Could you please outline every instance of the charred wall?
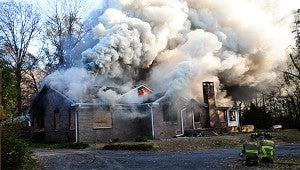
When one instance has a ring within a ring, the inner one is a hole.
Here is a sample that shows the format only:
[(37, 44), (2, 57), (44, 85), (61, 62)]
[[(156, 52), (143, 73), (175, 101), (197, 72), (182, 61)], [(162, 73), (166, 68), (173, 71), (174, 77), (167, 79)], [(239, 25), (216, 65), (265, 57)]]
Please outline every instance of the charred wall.
[[(32, 107), (31, 111), (33, 122), (33, 126), (34, 130), (33, 131), (34, 135), (36, 141), (55, 142), (66, 142), (75, 141), (75, 130), (70, 130), (70, 111), (69, 107), (70, 103), (65, 100), (62, 96), (53, 90), (49, 89), (46, 94), (39, 98), (39, 99)], [(40, 121), (38, 126), (37, 118)]]

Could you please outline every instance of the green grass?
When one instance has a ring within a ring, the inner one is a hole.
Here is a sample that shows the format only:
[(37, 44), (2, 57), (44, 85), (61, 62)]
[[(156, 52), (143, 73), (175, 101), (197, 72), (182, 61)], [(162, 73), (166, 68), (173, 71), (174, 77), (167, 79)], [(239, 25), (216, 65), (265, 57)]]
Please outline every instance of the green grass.
[(287, 143), (300, 143), (300, 132), (296, 130), (288, 130), (290, 131), (281, 130), (283, 131), (271, 132), (273, 137), (281, 140)]

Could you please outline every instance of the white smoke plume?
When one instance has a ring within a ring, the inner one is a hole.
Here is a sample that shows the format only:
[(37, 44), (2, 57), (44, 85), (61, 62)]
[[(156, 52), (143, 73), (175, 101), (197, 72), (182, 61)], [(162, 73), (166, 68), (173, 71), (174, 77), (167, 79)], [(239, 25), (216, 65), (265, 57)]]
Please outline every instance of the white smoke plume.
[[(82, 92), (70, 92), (79, 90), (70, 83), (55, 83), (55, 81), (65, 81), (61, 79), (52, 79), (57, 73), (49, 76), (47, 82), (58, 86), (62, 84), (64, 88), (60, 90), (68, 89), (67, 94), (76, 100), (83, 101), (90, 97), (98, 98), (109, 95), (108, 101), (113, 102), (112, 95), (116, 98), (122, 93), (127, 91), (137, 84), (145, 83), (155, 92), (166, 92), (166, 95), (179, 95), (191, 99), (202, 101), (202, 81), (214, 81), (217, 92), (217, 101), (221, 104), (230, 103), (231, 98), (238, 99), (243, 98), (235, 91), (245, 91), (244, 95), (255, 90), (261, 90), (272, 85), (277, 78), (278, 71), (283, 68), (286, 58), (285, 49), (294, 41), (290, 28), (292, 21), (292, 9), (300, 6), (300, 1), (294, 0), (283, 1), (277, 0), (251, 0), (247, 1), (233, 0), (116, 0), (110, 0), (104, 5), (105, 7), (98, 17), (97, 23), (93, 29), (94, 37), (98, 42), (93, 46), (86, 49), (82, 54), (82, 60), (85, 69), (89, 70), (78, 77), (74, 75), (76, 83), (80, 77), (88, 82)], [(94, 87), (114, 87), (107, 91)], [(90, 95), (91, 89), (98, 90), (97, 95)], [(114, 91), (113, 88), (123, 88), (119, 91)]]

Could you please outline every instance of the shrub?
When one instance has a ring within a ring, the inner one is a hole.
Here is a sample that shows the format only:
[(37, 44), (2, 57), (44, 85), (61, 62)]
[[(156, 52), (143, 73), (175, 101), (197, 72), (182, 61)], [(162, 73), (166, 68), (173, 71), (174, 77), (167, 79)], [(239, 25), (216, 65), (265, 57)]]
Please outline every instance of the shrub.
[(147, 137), (142, 135), (138, 135), (135, 139), (134, 141), (137, 142), (147, 142), (148, 140), (148, 138)]
[(122, 141), (118, 138), (114, 138), (116, 139), (112, 139), (112, 143), (117, 143)]
[(76, 149), (84, 149), (89, 147), (89, 144), (81, 142), (77, 142), (79, 143), (68, 143), (62, 148)]
[(84, 149), (89, 147), (89, 144), (81, 142), (77, 142), (79, 143), (45, 143), (33, 144), (31, 145), (32, 147), (43, 148), (61, 149), (63, 148), (68, 149)]
[(153, 144), (108, 144), (103, 147), (104, 150), (124, 150), (141, 151), (148, 151), (153, 150)]
[(13, 137), (18, 139), (21, 138), (25, 139), (29, 137), (25, 136), (24, 135), (24, 131), (26, 127), (26, 122), (11, 122), (7, 123), (1, 124), (2, 131), (1, 136), (2, 138), (6, 138)]
[(26, 131), (26, 122), (7, 122), (9, 123), (5, 123), (1, 124), (1, 168), (6, 169), (18, 169), (25, 165), (27, 160), (31, 159), (30, 158), (28, 149), (28, 145), (25, 139), (28, 139), (29, 135), (25, 133)]

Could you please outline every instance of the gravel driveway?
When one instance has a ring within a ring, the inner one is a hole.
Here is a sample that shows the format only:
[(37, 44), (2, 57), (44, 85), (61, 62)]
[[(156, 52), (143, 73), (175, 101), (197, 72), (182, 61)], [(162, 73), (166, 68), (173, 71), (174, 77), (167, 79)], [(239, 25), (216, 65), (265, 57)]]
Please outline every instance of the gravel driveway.
[[(240, 164), (240, 158), (237, 154), (242, 150), (239, 148), (230, 148), (228, 149), (211, 149), (186, 152), (177, 152), (137, 151), (116, 151), (94, 150), (79, 150), (57, 149), (34, 149), (33, 153), (41, 163), (42, 169), (50, 170), (87, 169), (173, 169), (231, 169), (233, 164)], [(292, 154), (300, 154), (300, 144), (298, 145), (285, 145), (276, 147), (276, 156), (280, 156)]]

